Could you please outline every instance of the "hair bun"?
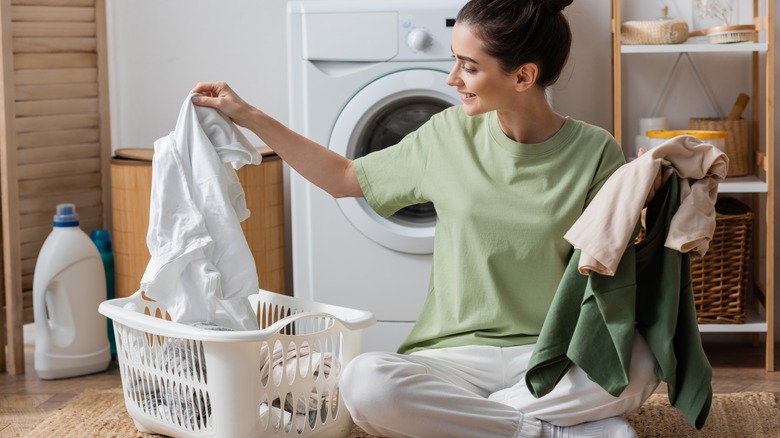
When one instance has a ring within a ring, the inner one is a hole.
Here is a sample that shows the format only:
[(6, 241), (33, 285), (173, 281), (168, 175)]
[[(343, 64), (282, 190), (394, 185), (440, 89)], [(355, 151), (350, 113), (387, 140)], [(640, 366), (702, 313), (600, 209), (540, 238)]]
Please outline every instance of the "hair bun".
[(574, 1), (572, 0), (542, 0), (541, 5), (550, 13), (555, 14), (561, 12)]

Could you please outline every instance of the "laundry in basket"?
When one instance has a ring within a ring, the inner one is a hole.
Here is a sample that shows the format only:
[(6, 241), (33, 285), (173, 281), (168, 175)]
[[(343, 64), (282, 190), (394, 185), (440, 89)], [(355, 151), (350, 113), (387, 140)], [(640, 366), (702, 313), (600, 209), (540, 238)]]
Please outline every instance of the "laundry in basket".
[[(129, 389), (133, 400), (139, 404), (144, 411), (157, 413), (168, 422), (175, 424), (183, 424), (194, 430), (206, 424), (207, 420), (211, 413), (210, 401), (203, 393), (196, 390), (191, 390), (181, 383), (174, 381), (169, 385), (154, 385), (142, 374), (138, 374), (129, 380)], [(201, 372), (205, 379), (205, 360), (202, 350), (198, 351), (193, 350), (190, 343), (183, 339), (168, 339), (162, 349), (160, 366), (164, 369), (177, 372), (187, 378), (198, 378)], [(149, 351), (137, 345), (145, 340), (135, 338), (134, 350), (140, 354), (137, 358), (142, 363), (150, 361), (154, 358), (141, 356)]]
[[(270, 378), (278, 384), (285, 376), (306, 375), (310, 370), (314, 379), (320, 378), (320, 373), (326, 380), (332, 372), (340, 374), (341, 362), (331, 353), (326, 352), (321, 353), (306, 345), (284, 351), (280, 344), (275, 344), (273, 351), (270, 355), (268, 345), (263, 345), (261, 352), (261, 381), (267, 382)], [(267, 403), (263, 403), (260, 408), (262, 421), (264, 425), (269, 422), (276, 428), (284, 427), (288, 431), (294, 423), (297, 432), (301, 433), (305, 429), (308, 416), (309, 427), (314, 427), (314, 423), (318, 417), (326, 416), (328, 399), (324, 394), (319, 394), (316, 390), (295, 401), (289, 399), (281, 400), (280, 396)]]
[(353, 424), (339, 394), (338, 381), (344, 366), (359, 353), (362, 330), (374, 322), (373, 314), (367, 312), (303, 300), (261, 290), (247, 299), (257, 315), (259, 330), (243, 331), (215, 330), (215, 326), (195, 327), (167, 320), (164, 305), (146, 298), (141, 291), (130, 297), (104, 301), (99, 308), (100, 312), (113, 320), (117, 341), (117, 352), (126, 407), (138, 430), (179, 437), (244, 436), (347, 436)]

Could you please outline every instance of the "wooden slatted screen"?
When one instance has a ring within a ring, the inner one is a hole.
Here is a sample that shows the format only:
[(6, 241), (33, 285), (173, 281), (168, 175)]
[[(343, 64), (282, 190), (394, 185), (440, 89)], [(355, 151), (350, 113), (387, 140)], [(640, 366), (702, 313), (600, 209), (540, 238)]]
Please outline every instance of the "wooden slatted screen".
[(32, 297), (33, 275), (38, 254), (51, 229), (56, 204), (68, 202), (76, 204), (82, 230), (88, 233), (93, 229), (109, 227), (110, 219), (109, 161), (111, 152), (109, 140), (105, 32), (105, 0), (0, 0), (0, 12), (2, 20), (3, 59), (2, 80), (5, 128), (0, 137), (2, 181), (3, 245), (5, 299), (9, 350), (6, 366), (9, 373), (24, 373), (22, 323), (32, 322)]

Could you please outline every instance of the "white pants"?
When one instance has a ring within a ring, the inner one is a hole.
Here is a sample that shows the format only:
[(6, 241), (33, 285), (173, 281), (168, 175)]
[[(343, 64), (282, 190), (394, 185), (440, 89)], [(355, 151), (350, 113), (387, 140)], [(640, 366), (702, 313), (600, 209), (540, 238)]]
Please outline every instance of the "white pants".
[(390, 353), (365, 353), (352, 360), (340, 377), (340, 392), (356, 424), (370, 434), (391, 437), (480, 437), (537, 437), (541, 431), (540, 419), (560, 426), (567, 426), (625, 414), (639, 407), (654, 391), (660, 382), (654, 374), (655, 360), (643, 338), (636, 332), (630, 371), (630, 384), (619, 397), (614, 397), (594, 382), (578, 366), (572, 366), (555, 388), (548, 394), (538, 399), (529, 392), (524, 378), (534, 345), (511, 347), (470, 346), (427, 350), (405, 355)]

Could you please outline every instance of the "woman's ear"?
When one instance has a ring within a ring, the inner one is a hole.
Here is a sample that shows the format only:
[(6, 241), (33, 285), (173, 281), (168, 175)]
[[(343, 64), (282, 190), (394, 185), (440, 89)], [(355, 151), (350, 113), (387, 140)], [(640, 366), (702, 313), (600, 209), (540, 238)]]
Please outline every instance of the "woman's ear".
[(519, 67), (516, 72), (516, 83), (515, 87), (517, 91), (524, 91), (532, 87), (536, 82), (538, 75), (539, 71), (538, 66), (534, 63), (526, 63)]

